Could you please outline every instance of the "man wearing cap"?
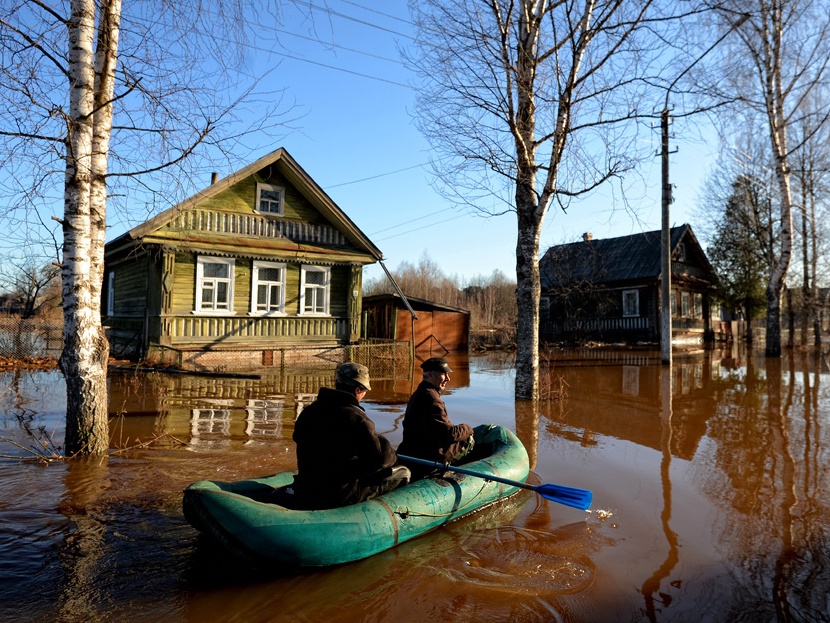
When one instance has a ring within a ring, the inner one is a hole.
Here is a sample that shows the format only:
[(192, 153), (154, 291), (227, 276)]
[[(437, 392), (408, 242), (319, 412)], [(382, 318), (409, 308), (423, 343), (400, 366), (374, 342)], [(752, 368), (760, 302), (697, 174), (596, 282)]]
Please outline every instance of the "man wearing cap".
[[(403, 420), (403, 439), (398, 448), (398, 453), (437, 462), (448, 463), (460, 460), (472, 450), (474, 444), (473, 429), (467, 424), (453, 425), (448, 416), (445, 405), (441, 397), (441, 392), (450, 380), (451, 369), (445, 358), (429, 358), (421, 366), (423, 373), (423, 379), (409, 400)], [(412, 465), (413, 476), (423, 476), (427, 471)]]
[(298, 473), (292, 486), (299, 507), (310, 509), (335, 508), (372, 498), (409, 482), (410, 472), (405, 466), (395, 466), (398, 458), (387, 438), (377, 434), (374, 424), (366, 415), (360, 402), (371, 388), (368, 367), (348, 361), (337, 368), (334, 389), (324, 387), (320, 389), (316, 400), (302, 411), (295, 423), (293, 438), (297, 446)]

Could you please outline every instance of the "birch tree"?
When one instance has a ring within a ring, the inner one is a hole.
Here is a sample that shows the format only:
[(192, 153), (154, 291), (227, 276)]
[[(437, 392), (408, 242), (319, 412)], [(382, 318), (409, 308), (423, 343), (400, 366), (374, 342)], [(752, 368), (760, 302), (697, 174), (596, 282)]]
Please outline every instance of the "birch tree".
[(793, 211), (792, 154), (799, 149), (803, 140), (793, 145), (793, 128), (808, 118), (813, 129), (817, 131), (829, 121), (830, 106), (805, 108), (805, 102), (816, 101), (817, 94), (827, 89), (830, 58), (830, 11), (824, 0), (752, 0), (721, 3), (728, 9), (739, 12), (749, 11), (750, 19), (740, 31), (743, 53), (734, 53), (732, 74), (740, 77), (731, 86), (752, 115), (758, 113), (766, 119), (769, 146), (777, 183), (780, 254), (770, 273), (766, 290), (767, 316), (765, 352), (767, 356), (781, 356), (781, 298), (793, 255)]
[[(185, 164), (198, 147), (218, 146), (221, 126), (232, 119), (237, 101), (229, 94), (226, 59), (232, 59), (234, 34), (243, 32), (238, 4), (188, 2), (180, 3), (131, 1), (123, 14), (121, 0), (68, 0), (60, 3), (43, 0), (0, 1), (0, 160), (7, 197), (17, 192), (17, 201), (41, 215), (48, 209), (55, 177), (60, 175), (63, 194), (61, 272), (65, 339), (59, 364), (66, 381), (67, 401), (65, 448), (67, 454), (103, 454), (109, 447), (106, 375), (109, 345), (102, 327), (100, 309), (108, 207), (117, 196), (123, 199), (141, 187), (151, 199), (165, 188), (181, 188), (187, 176)], [(261, 107), (258, 118), (267, 118), (274, 105)], [(139, 180), (130, 190), (129, 180)]]
[(802, 317), (801, 344), (806, 345), (808, 341), (808, 331), (812, 329), (814, 346), (821, 346), (821, 323), (818, 311), (819, 297), (818, 283), (819, 275), (819, 256), (826, 256), (827, 239), (823, 216), (826, 212), (826, 201), (828, 197), (828, 181), (830, 177), (830, 125), (825, 124), (817, 130), (807, 124), (811, 116), (807, 115), (795, 131), (800, 148), (793, 154), (796, 195), (798, 199), (797, 222), (801, 240)]
[(538, 348), (540, 287), (538, 261), (540, 234), (550, 204), (565, 208), (573, 197), (585, 194), (632, 168), (640, 151), (635, 130), (626, 122), (636, 117), (638, 108), (650, 112), (658, 98), (654, 95), (644, 99), (644, 77), (657, 50), (646, 50), (637, 34), (653, 4), (652, 0), (423, 0), (411, 4), (419, 35), (411, 62), (422, 79), (416, 121), (438, 155), (435, 166), (440, 186), (449, 194), (487, 215), (516, 214), (516, 295), (518, 314), (515, 398), (537, 399), (539, 386), (539, 359)]

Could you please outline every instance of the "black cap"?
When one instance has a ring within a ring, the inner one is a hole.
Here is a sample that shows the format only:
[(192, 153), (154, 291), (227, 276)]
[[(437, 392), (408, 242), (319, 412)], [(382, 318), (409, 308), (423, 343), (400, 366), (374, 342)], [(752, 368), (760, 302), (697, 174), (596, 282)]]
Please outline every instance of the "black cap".
[(445, 358), (439, 357), (435, 357), (426, 360), (420, 367), (422, 368), (424, 372), (432, 371), (449, 373), (453, 371), (449, 366)]

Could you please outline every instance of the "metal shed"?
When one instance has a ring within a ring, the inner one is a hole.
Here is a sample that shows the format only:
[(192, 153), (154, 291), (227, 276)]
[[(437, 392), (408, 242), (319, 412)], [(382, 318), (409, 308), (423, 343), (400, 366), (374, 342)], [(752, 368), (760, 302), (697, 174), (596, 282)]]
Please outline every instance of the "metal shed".
[(406, 298), (418, 318), (414, 320), (402, 298), (396, 294), (382, 294), (364, 297), (362, 306), (366, 338), (390, 339), (414, 342), (414, 347), (419, 356), (426, 354), (439, 356), (453, 351), (466, 351), (469, 345), (470, 311), (408, 296)]

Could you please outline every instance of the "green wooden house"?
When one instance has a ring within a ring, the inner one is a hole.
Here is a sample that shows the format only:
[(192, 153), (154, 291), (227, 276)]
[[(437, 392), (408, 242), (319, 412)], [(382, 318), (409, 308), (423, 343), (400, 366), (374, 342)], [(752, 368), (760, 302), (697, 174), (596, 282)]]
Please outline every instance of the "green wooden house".
[(147, 360), (151, 363), (210, 369), (276, 365), (292, 357), (319, 358), (328, 350), (357, 342), (361, 334), (362, 267), (383, 258), (380, 251), (284, 149), (278, 149), (226, 178), (212, 181), (211, 186), (106, 244), (105, 280), (102, 309), (113, 356)]

